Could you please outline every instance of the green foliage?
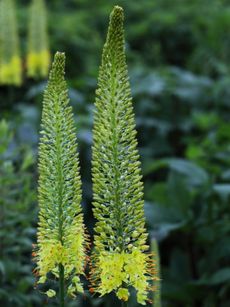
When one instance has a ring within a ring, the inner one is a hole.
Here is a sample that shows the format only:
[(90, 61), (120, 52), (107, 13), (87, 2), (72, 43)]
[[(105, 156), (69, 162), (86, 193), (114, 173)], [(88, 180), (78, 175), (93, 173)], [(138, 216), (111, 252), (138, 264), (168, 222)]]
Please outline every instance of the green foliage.
[[(38, 198), (39, 204), (38, 243), (35, 249), (35, 259), (37, 263), (36, 273), (39, 277), (38, 283), (45, 283), (48, 277), (50, 278), (59, 279), (60, 285), (59, 291), (61, 303), (66, 293), (72, 296), (77, 292), (83, 292), (79, 277), (80, 275), (84, 274), (85, 258), (85, 247), (86, 245), (81, 204), (81, 182), (79, 172), (79, 165), (78, 156), (76, 150), (76, 135), (73, 118), (72, 109), (69, 105), (69, 100), (67, 90), (67, 86), (64, 77), (65, 56), (61, 53), (56, 53), (49, 80), (44, 96), (42, 118), (42, 128), (39, 149), (39, 181)], [(52, 288), (45, 292), (49, 297), (53, 297), (57, 293)], [(47, 276), (50, 272), (51, 276)]]
[[(227, 225), (227, 215), (229, 194), (226, 195), (226, 186), (222, 184), (215, 184), (208, 173), (202, 168), (191, 162), (180, 160), (169, 159), (168, 161), (164, 160), (155, 162), (154, 171), (161, 170), (166, 167), (169, 169), (166, 181), (163, 181), (156, 184), (147, 192), (146, 198), (155, 202), (147, 204), (151, 207), (151, 216), (149, 215), (148, 221), (153, 228), (155, 235), (169, 243), (168, 248), (173, 248), (167, 240), (180, 237), (180, 242), (177, 243), (177, 248), (173, 249), (169, 261), (169, 267), (163, 267), (162, 271), (162, 275), (164, 279), (163, 286), (163, 296), (170, 301), (183, 303), (184, 305), (188, 300), (192, 306), (201, 300), (207, 307), (211, 299), (214, 305), (220, 305), (227, 297), (228, 282), (226, 282), (226, 277), (228, 273), (228, 261), (226, 257), (229, 252), (225, 245), (228, 244), (229, 228)], [(202, 290), (204, 287), (207, 294), (206, 298), (202, 298)], [(218, 295), (213, 296), (212, 291), (218, 291)], [(183, 292), (181, 289), (183, 284)]]
[[(32, 292), (34, 280), (31, 274), (32, 267), (30, 260), (32, 241), (34, 234), (34, 229), (32, 225), (35, 213), (35, 192), (32, 184), (33, 180), (31, 167), (34, 162), (32, 151), (27, 147), (23, 148), (23, 146), (14, 147), (14, 139), (12, 133), (12, 129), (6, 121), (2, 120), (0, 122), (0, 301), (2, 306), (11, 307), (12, 305), (21, 306), (34, 306), (39, 300), (36, 295)], [(27, 292), (27, 296), (22, 294)]]

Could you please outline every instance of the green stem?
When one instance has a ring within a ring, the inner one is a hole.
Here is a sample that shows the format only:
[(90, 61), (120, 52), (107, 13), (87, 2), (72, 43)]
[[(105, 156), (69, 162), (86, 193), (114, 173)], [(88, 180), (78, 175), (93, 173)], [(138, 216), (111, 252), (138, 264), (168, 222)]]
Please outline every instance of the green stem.
[(64, 280), (64, 268), (62, 264), (59, 264), (59, 298), (60, 302), (59, 300), (60, 307), (65, 307), (65, 297)]
[[(115, 179), (115, 201), (117, 210), (116, 215), (117, 220), (119, 221), (119, 225), (117, 230), (117, 234), (119, 238), (123, 238), (123, 223), (121, 217), (121, 199), (120, 192), (121, 194), (120, 181), (119, 161), (118, 152), (118, 143), (117, 120), (117, 115), (116, 96), (115, 94), (117, 86), (116, 75), (116, 70), (114, 61), (112, 61), (112, 67), (113, 65), (112, 74), (112, 86), (111, 90), (112, 102), (112, 115), (111, 113), (112, 124), (113, 146), (112, 144), (113, 156), (114, 167)], [(118, 242), (120, 249), (123, 250), (124, 248), (124, 240), (121, 241), (123, 242)], [(125, 305), (121, 305), (123, 306), (127, 306), (124, 301)]]
[[(62, 245), (63, 245), (63, 194), (63, 177), (62, 156), (62, 151), (60, 135), (60, 128), (58, 124), (59, 120), (57, 120), (56, 133), (57, 134), (56, 139), (57, 161), (58, 184), (58, 205), (59, 235), (59, 239)], [(64, 274), (64, 267), (60, 262), (59, 267), (59, 303), (60, 307), (64, 307), (65, 305), (65, 295)], [(57, 117), (60, 116), (60, 108), (58, 104), (55, 106)]]
[(124, 307), (128, 307), (128, 302), (126, 302), (122, 300), (121, 302), (121, 306)]

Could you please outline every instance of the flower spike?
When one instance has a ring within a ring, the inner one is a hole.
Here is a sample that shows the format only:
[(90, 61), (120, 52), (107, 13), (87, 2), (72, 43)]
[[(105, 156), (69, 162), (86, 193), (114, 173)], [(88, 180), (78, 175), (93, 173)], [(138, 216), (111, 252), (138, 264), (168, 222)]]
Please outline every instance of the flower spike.
[(17, 22), (16, 16), (16, 12), (14, 0), (1, 0), (0, 3), (0, 85), (14, 85), (19, 86), (22, 82), (22, 66), (19, 49), (19, 40)]
[[(76, 150), (76, 134), (73, 117), (72, 108), (69, 104), (67, 86), (64, 78), (65, 60), (65, 55), (62, 53), (56, 53), (50, 74), (48, 85), (44, 94), (42, 120), (42, 128), (39, 149), (39, 185), (38, 192), (39, 208), (38, 241), (35, 251), (35, 260), (37, 264), (37, 273), (39, 277), (38, 283), (45, 283), (48, 277), (48, 275), (58, 279), (63, 278), (68, 284), (67, 293), (74, 296), (76, 292), (84, 292), (80, 280), (80, 275), (84, 274), (84, 269), (86, 257), (86, 238), (83, 221), (83, 216), (81, 206), (81, 182), (79, 172), (79, 165), (78, 156)], [(46, 292), (49, 297), (55, 296), (55, 291), (52, 289)]]
[(161, 290), (160, 267), (160, 259), (158, 243), (156, 239), (154, 237), (151, 242), (151, 247), (154, 257), (156, 264), (156, 273), (158, 278), (154, 281), (153, 286), (154, 284), (154, 290), (153, 305), (151, 306), (156, 307), (161, 307)]
[(27, 65), (27, 73), (29, 77), (35, 78), (42, 77), (47, 77), (50, 63), (50, 53), (48, 44), (47, 23), (47, 12), (45, 2), (45, 0), (33, 0), (30, 10), (29, 33), (28, 42)]
[(124, 18), (123, 9), (116, 5), (110, 16), (110, 22), (106, 42), (104, 46), (98, 81), (98, 88), (96, 93), (94, 127), (93, 134), (93, 160), (92, 164), (93, 180), (94, 215), (97, 220), (95, 228), (95, 248), (92, 258), (91, 281), (93, 290), (101, 295), (114, 291), (119, 299), (125, 301), (129, 300), (129, 287), (134, 287), (137, 292), (137, 301), (145, 306), (149, 290), (152, 289), (152, 282), (155, 277), (155, 270), (151, 255), (146, 252), (150, 247), (146, 244), (147, 237), (143, 206), (143, 187), (136, 136), (135, 123), (131, 94), (125, 55), (123, 22)]

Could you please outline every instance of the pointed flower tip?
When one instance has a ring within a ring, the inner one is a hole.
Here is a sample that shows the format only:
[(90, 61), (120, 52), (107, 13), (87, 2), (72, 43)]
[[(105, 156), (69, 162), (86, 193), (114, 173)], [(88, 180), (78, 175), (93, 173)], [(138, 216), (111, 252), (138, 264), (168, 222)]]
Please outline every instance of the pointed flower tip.
[(60, 52), (56, 52), (54, 58), (52, 65), (51, 72), (50, 70), (50, 75), (49, 79), (64, 78), (65, 70), (65, 53)]
[(65, 60), (65, 54), (66, 53), (57, 51), (55, 54), (54, 59), (54, 61), (60, 61), (64, 62)]
[(115, 20), (119, 19), (123, 20), (124, 16), (124, 12), (123, 8), (119, 6), (115, 6), (113, 9), (112, 13), (111, 14), (111, 20)]
[(122, 14), (123, 12), (123, 8), (117, 5), (115, 6), (114, 7), (113, 11), (117, 13), (118, 13), (118, 12)]

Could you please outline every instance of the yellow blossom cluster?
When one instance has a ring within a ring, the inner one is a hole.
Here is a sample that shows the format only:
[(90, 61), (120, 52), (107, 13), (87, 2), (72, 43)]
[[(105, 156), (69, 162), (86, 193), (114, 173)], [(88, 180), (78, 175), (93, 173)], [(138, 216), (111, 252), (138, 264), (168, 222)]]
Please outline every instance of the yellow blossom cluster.
[(119, 299), (127, 301), (129, 297), (129, 291), (128, 289), (130, 286), (135, 288), (137, 292), (137, 300), (139, 304), (145, 305), (148, 298), (147, 296), (150, 289), (150, 281), (153, 280), (153, 272), (154, 266), (152, 262), (151, 264), (151, 259), (150, 255), (144, 253), (137, 249), (134, 249), (131, 253), (121, 252), (122, 253), (110, 252), (102, 252), (98, 257), (96, 266), (97, 270), (95, 275), (97, 280), (93, 282), (96, 285), (98, 282), (98, 286), (94, 289), (101, 294), (101, 296), (114, 291)]
[[(39, 277), (38, 283), (45, 283), (47, 278), (47, 274), (50, 273), (57, 277), (59, 276), (59, 265), (62, 264), (65, 269), (65, 278), (69, 279), (72, 274), (80, 274), (84, 274), (85, 258), (85, 242), (86, 240), (84, 231), (77, 230), (73, 231), (73, 226), (69, 230), (69, 234), (67, 234), (66, 239), (68, 243), (64, 245), (58, 240), (50, 239), (42, 240), (42, 245), (41, 243), (37, 254), (35, 251), (37, 265), (37, 269)], [(84, 292), (79, 277), (76, 275), (71, 279), (71, 283), (67, 290), (69, 295), (75, 296), (75, 292)], [(50, 289), (47, 293), (48, 296), (54, 296), (54, 290)]]
[(47, 24), (47, 15), (46, 2), (43, 0), (32, 0), (31, 5), (30, 12), (28, 38), (28, 49), (26, 63), (27, 61), (27, 75), (32, 78), (42, 78), (47, 76), (50, 64), (50, 55), (48, 39)]
[(22, 71), (21, 64), (21, 60), (19, 56), (15, 55), (7, 61), (1, 62), (0, 75), (0, 84), (9, 84), (20, 85), (21, 83), (21, 75)]
[[(11, 85), (20, 86), (23, 78), (23, 61), (20, 50), (20, 43), (16, 10), (15, 0), (1, 0), (0, 3), (0, 85)], [(44, 0), (32, 0), (29, 17), (28, 42), (28, 50), (26, 60), (27, 76), (34, 78), (42, 78), (47, 77), (50, 63), (50, 54), (48, 41), (46, 7)]]
[(47, 50), (42, 50), (44, 51), (36, 52), (29, 52), (27, 56), (27, 66), (28, 68), (27, 73), (29, 77), (33, 77), (40, 76), (44, 77), (47, 76), (49, 68), (50, 62), (50, 52)]
[(11, 84), (17, 86), (21, 84), (22, 80), (22, 62), (20, 57), (19, 44), (18, 30), (16, 14), (15, 1), (13, 0), (2, 0), (0, 3), (0, 85), (7, 85)]

